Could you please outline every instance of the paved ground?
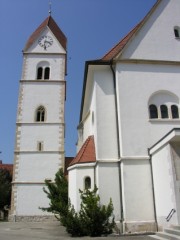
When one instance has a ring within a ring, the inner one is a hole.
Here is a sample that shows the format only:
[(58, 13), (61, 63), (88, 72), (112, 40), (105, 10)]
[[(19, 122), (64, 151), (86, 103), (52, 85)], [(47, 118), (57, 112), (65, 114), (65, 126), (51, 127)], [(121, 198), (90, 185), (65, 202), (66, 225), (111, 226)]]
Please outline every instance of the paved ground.
[[(78, 239), (80, 238), (71, 238), (66, 232), (64, 227), (60, 226), (58, 222), (44, 223), (27, 223), (29, 222), (24, 223), (14, 222), (15, 223), (5, 222), (0, 222), (0, 240), (38, 240), (42, 239), (47, 240), (45, 239), (52, 240), (61, 240)], [(88, 237), (83, 237), (80, 239), (84, 240), (114, 240), (118, 239), (123, 240), (150, 240), (151, 238), (147, 236), (126, 236), (126, 237), (111, 235), (113, 236), (103, 237), (92, 238)]]

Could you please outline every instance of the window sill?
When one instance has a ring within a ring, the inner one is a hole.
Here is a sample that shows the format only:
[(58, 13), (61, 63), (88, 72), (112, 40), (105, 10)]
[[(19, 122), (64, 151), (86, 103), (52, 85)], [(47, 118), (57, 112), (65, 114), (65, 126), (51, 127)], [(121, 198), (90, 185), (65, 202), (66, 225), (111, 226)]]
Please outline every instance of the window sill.
[(180, 121), (179, 117), (178, 119), (149, 119), (149, 122), (180, 122)]

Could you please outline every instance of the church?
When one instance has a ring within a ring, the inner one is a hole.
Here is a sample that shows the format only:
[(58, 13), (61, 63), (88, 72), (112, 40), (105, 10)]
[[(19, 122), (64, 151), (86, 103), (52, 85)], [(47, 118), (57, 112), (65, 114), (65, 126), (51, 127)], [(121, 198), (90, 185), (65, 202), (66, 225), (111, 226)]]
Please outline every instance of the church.
[(39, 210), (39, 206), (48, 206), (48, 200), (43, 190), (44, 180), (53, 181), (55, 174), (60, 167), (68, 166), (69, 196), (76, 210), (80, 209), (80, 200), (79, 189), (93, 189), (95, 184), (98, 188), (98, 193), (103, 204), (107, 204), (111, 197), (114, 208), (114, 216), (121, 233), (146, 232), (158, 231), (167, 226), (180, 224), (180, 65), (180, 0), (158, 0), (141, 22), (136, 26), (118, 43), (100, 59), (89, 61), (85, 63), (84, 78), (78, 131), (77, 154), (69, 164), (65, 164), (64, 134), (65, 130), (64, 111), (66, 92), (66, 48), (67, 38), (50, 15), (29, 38), (23, 52), (23, 59), (22, 76), (20, 83), (16, 128), (16, 136), (11, 213), (11, 218), (15, 221), (41, 221), (52, 216)]
[(92, 189), (96, 183), (102, 204), (107, 204), (111, 197), (114, 207), (114, 216), (117, 223), (119, 223), (120, 231), (124, 233), (158, 231), (170, 225), (180, 225), (180, 103), (180, 0), (158, 0), (142, 21), (108, 52), (102, 58), (86, 62), (85, 66), (79, 125), (78, 126), (78, 153), (68, 168), (69, 174), (69, 195), (72, 203), (78, 211), (80, 204), (80, 198), (78, 189)]

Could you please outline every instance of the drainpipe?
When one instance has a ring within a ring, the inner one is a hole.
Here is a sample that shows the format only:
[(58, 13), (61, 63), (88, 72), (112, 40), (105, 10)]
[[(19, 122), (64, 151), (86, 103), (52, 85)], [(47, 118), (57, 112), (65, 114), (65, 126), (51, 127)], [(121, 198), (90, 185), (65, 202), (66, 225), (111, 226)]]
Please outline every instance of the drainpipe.
[(116, 77), (115, 72), (113, 66), (113, 61), (110, 61), (110, 67), (112, 72), (113, 78), (113, 82), (115, 98), (115, 110), (116, 122), (117, 138), (118, 154), (118, 158), (120, 162), (119, 163), (119, 177), (120, 193), (120, 201), (121, 203), (120, 210), (121, 208), (120, 217), (121, 215), (120, 224), (121, 222), (120, 227), (121, 225), (120, 233), (123, 233), (124, 231), (123, 227), (124, 215), (123, 206), (122, 189), (122, 175), (121, 170), (122, 168), (120, 158), (120, 140), (119, 136), (120, 136), (119, 124), (118, 109), (118, 105), (116, 84)]
[(150, 158), (149, 157), (150, 165), (151, 173), (152, 185), (153, 199), (154, 214), (156, 227), (156, 231), (158, 232), (158, 225), (157, 220), (156, 205), (155, 198), (154, 183), (153, 173), (152, 160), (152, 155), (150, 154), (150, 150), (148, 147), (148, 154)]

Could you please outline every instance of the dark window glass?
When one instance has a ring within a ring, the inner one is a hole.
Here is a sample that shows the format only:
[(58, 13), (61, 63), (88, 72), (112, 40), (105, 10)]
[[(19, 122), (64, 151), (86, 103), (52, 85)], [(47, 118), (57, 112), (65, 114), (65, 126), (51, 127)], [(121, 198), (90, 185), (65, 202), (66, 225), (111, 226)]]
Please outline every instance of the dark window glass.
[(42, 151), (42, 142), (39, 142), (38, 145), (38, 151)]
[(175, 37), (178, 38), (180, 37), (179, 31), (176, 27), (174, 30)]
[(176, 105), (172, 105), (171, 107), (172, 117), (173, 119), (178, 118), (179, 118), (179, 114), (178, 107)]
[(166, 119), (164, 118), (168, 118), (168, 109), (166, 105), (162, 105), (160, 106), (161, 114), (161, 118)]
[(85, 180), (85, 188), (86, 190), (91, 188), (91, 178), (90, 177), (86, 177)]
[(42, 67), (39, 67), (37, 73), (37, 79), (42, 79), (43, 69)]
[(44, 122), (45, 120), (45, 111), (44, 106), (43, 108), (42, 106), (37, 109), (36, 117), (36, 121), (39, 122)]
[(48, 67), (45, 68), (44, 79), (49, 79), (50, 73), (50, 68)]
[(150, 118), (153, 119), (158, 118), (158, 113), (156, 105), (153, 105), (153, 104), (149, 106)]

